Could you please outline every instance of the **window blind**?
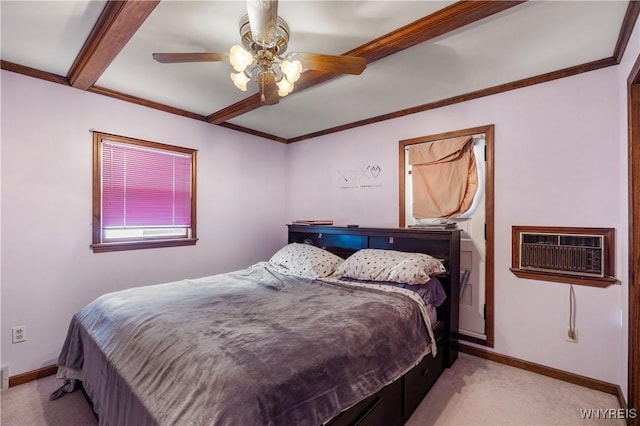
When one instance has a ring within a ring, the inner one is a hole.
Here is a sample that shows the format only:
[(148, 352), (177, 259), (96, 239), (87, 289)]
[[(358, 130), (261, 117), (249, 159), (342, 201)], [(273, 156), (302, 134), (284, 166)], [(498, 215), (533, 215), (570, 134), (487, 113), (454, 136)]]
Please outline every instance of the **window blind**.
[(119, 227), (161, 227), (174, 226), (187, 227), (191, 225), (191, 155), (102, 141), (102, 228)]

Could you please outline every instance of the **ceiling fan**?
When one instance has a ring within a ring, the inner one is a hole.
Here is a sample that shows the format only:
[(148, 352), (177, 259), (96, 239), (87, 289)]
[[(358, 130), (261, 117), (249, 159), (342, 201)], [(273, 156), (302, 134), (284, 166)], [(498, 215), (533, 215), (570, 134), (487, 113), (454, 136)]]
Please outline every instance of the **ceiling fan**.
[(225, 61), (229, 60), (236, 72), (230, 74), (231, 79), (238, 89), (247, 91), (247, 83), (252, 80), (257, 82), (263, 104), (271, 105), (279, 103), (279, 97), (288, 95), (294, 89), (294, 84), (304, 70), (314, 70), (327, 72), (360, 75), (366, 67), (366, 59), (361, 57), (292, 52), (285, 55), (290, 33), (287, 22), (277, 15), (278, 0), (247, 0), (247, 14), (240, 19), (240, 33), (242, 45), (234, 45), (228, 53), (203, 52), (199, 53), (154, 53), (153, 58), (160, 63), (173, 63)]

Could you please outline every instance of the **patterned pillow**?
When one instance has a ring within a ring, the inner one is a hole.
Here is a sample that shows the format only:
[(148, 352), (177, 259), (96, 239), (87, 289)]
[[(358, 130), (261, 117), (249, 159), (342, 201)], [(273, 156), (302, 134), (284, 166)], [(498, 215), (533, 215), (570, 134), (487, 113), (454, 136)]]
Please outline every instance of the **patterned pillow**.
[(268, 262), (286, 273), (308, 278), (322, 278), (331, 275), (343, 259), (325, 250), (315, 246), (307, 244), (291, 243), (277, 251)]
[(359, 280), (388, 281), (416, 285), (425, 284), (429, 281), (431, 276), (446, 271), (441, 261), (426, 254), (403, 252), (391, 250), (369, 249), (362, 249), (350, 256), (337, 268), (335, 275)]

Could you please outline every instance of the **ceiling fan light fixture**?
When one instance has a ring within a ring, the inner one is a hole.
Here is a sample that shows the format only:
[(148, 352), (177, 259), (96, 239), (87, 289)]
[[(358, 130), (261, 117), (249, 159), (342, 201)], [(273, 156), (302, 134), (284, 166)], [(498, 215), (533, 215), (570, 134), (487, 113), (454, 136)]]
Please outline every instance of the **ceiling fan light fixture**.
[(293, 90), (294, 86), (293, 82), (289, 81), (286, 77), (282, 78), (276, 83), (278, 87), (278, 95), (282, 97), (287, 96)]
[(294, 83), (299, 79), (302, 71), (302, 65), (300, 61), (296, 60), (290, 61), (285, 59), (280, 66), (281, 71), (283, 72), (289, 82)]
[(252, 54), (241, 46), (237, 44), (231, 47), (229, 54), (229, 59), (231, 64), (235, 70), (241, 73), (255, 60)]
[(247, 0), (247, 13), (240, 20), (240, 32), (241, 44), (233, 45), (228, 53), (205, 52), (191, 53), (154, 53), (152, 58), (161, 63), (209, 62), (228, 61), (236, 72), (230, 73), (230, 77), (236, 87), (242, 91), (247, 91), (247, 84), (252, 80), (256, 81), (262, 103), (266, 105), (278, 104), (278, 96), (286, 96), (294, 90), (294, 85), (301, 76), (303, 69), (324, 73), (360, 75), (366, 67), (366, 58), (344, 55), (332, 55), (302, 52), (285, 54), (289, 41), (290, 31), (287, 22), (277, 15), (278, 0)]
[(237, 73), (230, 73), (230, 77), (234, 84), (239, 90), (243, 91), (247, 91), (247, 84), (250, 80), (250, 78), (243, 72), (239, 72)]

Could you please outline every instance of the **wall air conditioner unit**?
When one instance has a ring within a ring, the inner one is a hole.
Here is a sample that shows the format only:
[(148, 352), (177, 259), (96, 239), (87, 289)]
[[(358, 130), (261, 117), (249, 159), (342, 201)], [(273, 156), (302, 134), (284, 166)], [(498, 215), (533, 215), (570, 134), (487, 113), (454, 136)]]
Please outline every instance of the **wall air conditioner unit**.
[(512, 226), (512, 266), (511, 270), (517, 277), (573, 284), (578, 284), (605, 287), (617, 281), (614, 277), (615, 253), (615, 230), (611, 228), (544, 227), (532, 226)]
[(600, 235), (578, 235), (556, 234), (522, 232), (520, 236), (520, 268), (540, 271), (559, 272), (568, 274), (585, 275), (601, 277), (605, 277), (603, 257), (604, 236)]

